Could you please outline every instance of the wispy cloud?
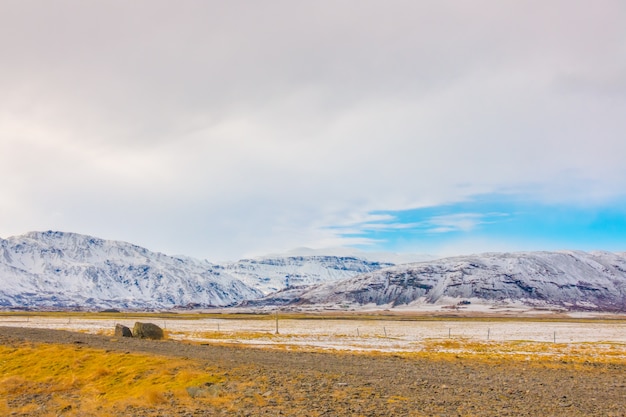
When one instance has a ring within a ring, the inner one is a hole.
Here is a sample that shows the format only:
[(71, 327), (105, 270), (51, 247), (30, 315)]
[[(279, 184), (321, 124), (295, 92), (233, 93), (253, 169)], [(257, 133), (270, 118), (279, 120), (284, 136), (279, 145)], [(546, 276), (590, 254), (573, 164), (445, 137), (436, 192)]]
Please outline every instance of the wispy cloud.
[(436, 216), (426, 220), (423, 224), (427, 232), (434, 233), (465, 232), (470, 232), (484, 224), (493, 222), (509, 215), (505, 213), (457, 213), (448, 215)]
[(474, 231), (482, 225), (499, 221), (508, 216), (508, 213), (503, 213), (491, 212), (487, 213), (469, 212), (457, 213), (425, 217), (420, 221), (400, 222), (400, 216), (385, 215), (377, 222), (370, 222), (358, 223), (343, 227), (334, 227), (334, 229), (339, 230), (342, 235), (353, 235), (366, 234), (369, 232), (402, 232), (410, 231), (424, 233), (435, 233), (470, 232)]
[(521, 250), (576, 249), (590, 250), (594, 249), (623, 250), (622, 234), (626, 233), (626, 198), (615, 201), (608, 205), (578, 205), (545, 203), (516, 196), (499, 194), (478, 196), (470, 200), (457, 203), (385, 213), (393, 218), (383, 222), (352, 225), (349, 229), (337, 229), (345, 237), (358, 236), (362, 238), (373, 238), (384, 243), (374, 243), (380, 247), (391, 247), (399, 251), (418, 251), (450, 255), (462, 248), (470, 252), (482, 251)]
[(420, 227), (420, 223), (366, 223), (358, 225), (359, 230), (368, 231), (368, 230), (373, 231), (373, 230), (384, 231), (401, 230), (412, 229)]
[(427, 224), (432, 227), (427, 229), (428, 232), (435, 233), (444, 233), (457, 231), (468, 232), (473, 230), (483, 222), (485, 215), (474, 213), (461, 213), (452, 215), (438, 216), (434, 217), (426, 221)]

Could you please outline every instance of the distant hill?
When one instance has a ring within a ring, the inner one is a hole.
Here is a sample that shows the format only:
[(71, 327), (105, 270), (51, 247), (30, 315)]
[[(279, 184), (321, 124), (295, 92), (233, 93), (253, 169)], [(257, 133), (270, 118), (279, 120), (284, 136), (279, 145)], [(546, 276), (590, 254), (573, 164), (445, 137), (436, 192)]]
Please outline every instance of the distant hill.
[(307, 286), (327, 282), (333, 282), (361, 274), (378, 270), (385, 267), (394, 266), (390, 263), (372, 262), (359, 258), (347, 256), (324, 256), (315, 255), (311, 256), (294, 256), (282, 257), (278, 256), (252, 259), (246, 259), (223, 265), (225, 271), (250, 286), (259, 289), (265, 294), (296, 286)]
[(273, 305), (344, 306), (359, 306), (368, 305), (380, 308), (391, 308), (401, 306), (422, 306), (434, 304), (467, 304), (476, 303), (495, 304), (518, 303), (529, 306), (544, 307), (556, 306), (571, 310), (612, 311), (626, 312), (626, 253), (563, 251), (556, 252), (488, 253), (480, 255), (447, 258), (438, 260), (401, 265), (387, 268), (335, 282), (317, 285), (312, 287), (289, 289), (246, 303), (253, 306)]

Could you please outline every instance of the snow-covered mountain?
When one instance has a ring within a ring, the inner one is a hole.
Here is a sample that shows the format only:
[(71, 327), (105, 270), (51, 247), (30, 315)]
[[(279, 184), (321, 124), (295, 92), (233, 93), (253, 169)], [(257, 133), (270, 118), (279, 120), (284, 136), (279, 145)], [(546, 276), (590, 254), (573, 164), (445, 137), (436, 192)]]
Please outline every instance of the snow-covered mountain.
[(222, 268), (208, 262), (185, 257), (173, 257), (151, 251), (128, 243), (104, 240), (79, 234), (49, 231), (45, 232), (33, 232), (20, 236), (0, 240), (0, 307), (99, 308), (144, 309), (171, 308), (178, 306), (224, 306), (261, 296), (260, 292), (224, 272)]
[(393, 265), (346, 256), (297, 256), (248, 259), (221, 265), (182, 256), (173, 257), (124, 242), (110, 241), (80, 234), (48, 231), (36, 232), (0, 240), (0, 307), (153, 309), (192, 306), (202, 307), (231, 305), (246, 300), (256, 299), (270, 292), (289, 287), (335, 281)]
[(224, 265), (225, 271), (250, 286), (259, 289), (265, 294), (296, 286), (307, 286), (327, 282), (333, 282), (394, 265), (390, 263), (373, 262), (360, 258), (348, 256), (324, 256), (314, 255), (308, 256), (271, 257), (252, 259), (245, 259)]
[(324, 306), (374, 305), (380, 308), (468, 303), (504, 304), (509, 303), (546, 307), (557, 306), (575, 310), (626, 311), (626, 253), (564, 251), (553, 252), (491, 253), (392, 266), (349, 256), (295, 256), (248, 259), (221, 265), (186, 257), (174, 257), (151, 251), (128, 243), (105, 240), (79, 234), (48, 231), (36, 232), (0, 240), (0, 308), (77, 308), (160, 309), (178, 307), (201, 307), (238, 305), (257, 306), (297, 305)]
[(416, 306), (431, 304), (467, 303), (519, 303), (530, 306), (558, 306), (574, 310), (626, 311), (626, 253), (564, 251), (560, 252), (491, 253), (481, 255), (447, 258), (438, 260), (408, 264), (392, 267), (331, 283), (322, 284), (306, 289), (288, 289), (246, 304), (250, 305), (362, 305), (371, 304), (390, 308), (403, 305)]

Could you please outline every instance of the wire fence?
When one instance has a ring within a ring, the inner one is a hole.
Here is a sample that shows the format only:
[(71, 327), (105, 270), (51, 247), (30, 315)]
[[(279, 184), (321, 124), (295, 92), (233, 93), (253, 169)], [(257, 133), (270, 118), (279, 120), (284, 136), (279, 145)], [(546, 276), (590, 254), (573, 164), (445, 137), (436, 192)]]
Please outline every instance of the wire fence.
[(135, 321), (150, 321), (173, 333), (185, 334), (215, 332), (236, 334), (241, 333), (278, 334), (284, 337), (338, 339), (387, 339), (395, 341), (411, 342), (429, 339), (460, 339), (497, 342), (522, 340), (539, 342), (568, 343), (603, 342), (626, 343), (626, 320), (569, 322), (555, 321), (517, 321), (513, 320), (495, 321), (450, 320), (446, 321), (405, 321), (383, 320), (281, 319), (273, 316), (265, 320), (227, 319), (208, 319), (188, 320), (136, 318), (121, 316), (119, 320), (105, 319), (86, 319), (74, 317), (29, 317), (8, 316), (0, 318), (0, 326), (51, 328), (96, 333), (102, 333), (114, 328), (117, 323), (132, 327)]

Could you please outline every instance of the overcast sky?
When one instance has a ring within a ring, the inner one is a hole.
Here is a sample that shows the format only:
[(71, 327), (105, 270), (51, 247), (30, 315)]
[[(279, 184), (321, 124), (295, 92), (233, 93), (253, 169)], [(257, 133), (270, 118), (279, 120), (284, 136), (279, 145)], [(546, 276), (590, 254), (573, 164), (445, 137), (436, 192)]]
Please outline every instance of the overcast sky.
[(0, 236), (4, 238), (34, 230), (62, 230), (127, 241), (170, 254), (184, 254), (215, 261), (285, 251), (298, 247), (324, 248), (350, 246), (366, 250), (450, 254), (505, 250), (570, 249), (626, 250), (626, 1), (534, 0), (237, 1), (94, 1), (0, 0)]

